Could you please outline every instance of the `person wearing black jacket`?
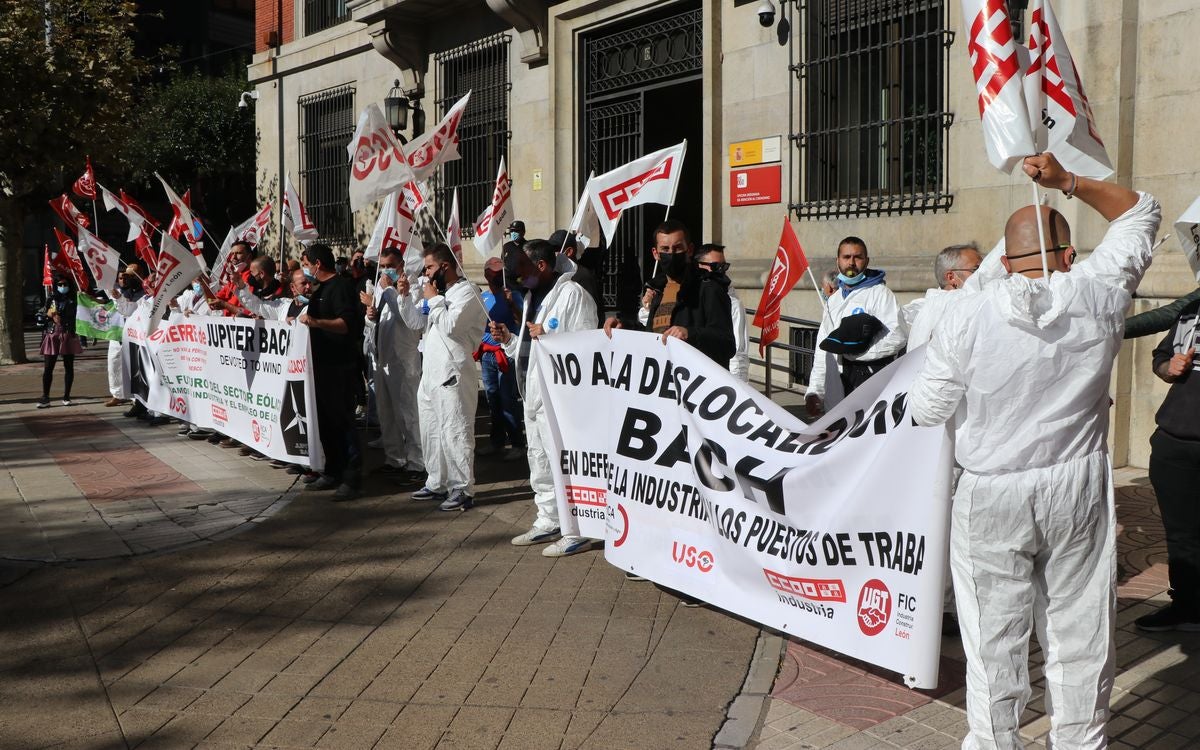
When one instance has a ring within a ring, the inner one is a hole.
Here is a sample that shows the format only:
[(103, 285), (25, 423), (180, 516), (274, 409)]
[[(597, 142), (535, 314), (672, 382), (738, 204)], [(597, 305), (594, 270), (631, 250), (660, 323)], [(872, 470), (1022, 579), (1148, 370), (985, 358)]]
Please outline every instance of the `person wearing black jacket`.
[(1139, 630), (1154, 632), (1174, 630), (1200, 632), (1200, 493), (1200, 405), (1200, 361), (1196, 355), (1200, 338), (1200, 297), (1182, 305), (1170, 330), (1153, 351), (1153, 372), (1171, 386), (1156, 416), (1157, 429), (1150, 438), (1151, 449), (1149, 475), (1160, 509), (1166, 536), (1171, 604), (1134, 621)]
[(42, 395), (38, 402), (38, 409), (50, 407), (49, 393), (53, 382), (53, 371), (58, 358), (62, 357), (64, 368), (64, 393), (61, 404), (68, 407), (71, 403), (71, 392), (74, 376), (74, 357), (83, 351), (75, 330), (75, 323), (77, 311), (76, 286), (69, 275), (56, 275), (54, 279), (54, 290), (46, 305), (46, 318), (40, 350), (44, 357), (42, 384)]
[(661, 271), (648, 282), (643, 301), (647, 313), (646, 324), (631, 318), (611, 318), (605, 321), (604, 330), (611, 335), (612, 328), (627, 328), (661, 333), (664, 343), (669, 336), (685, 341), (727, 370), (736, 349), (727, 284), (722, 284), (712, 273), (699, 269), (692, 259), (694, 248), (685, 226), (677, 220), (669, 220), (659, 225), (654, 232), (655, 246), (653, 251)]

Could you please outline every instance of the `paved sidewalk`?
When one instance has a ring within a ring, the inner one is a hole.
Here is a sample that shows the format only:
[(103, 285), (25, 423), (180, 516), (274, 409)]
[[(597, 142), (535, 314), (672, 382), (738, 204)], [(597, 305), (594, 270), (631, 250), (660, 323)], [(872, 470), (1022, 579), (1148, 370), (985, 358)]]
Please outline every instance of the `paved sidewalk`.
[[(555, 561), (507, 542), (533, 520), (523, 465), (479, 462), (479, 507), (467, 513), (441, 514), (379, 477), (369, 477), (364, 500), (334, 505), (326, 494), (302, 492), (289, 475), (226, 449), (178, 438), (173, 427), (148, 428), (101, 406), (105, 364), (94, 352), (77, 363), (76, 405), (35, 411), (41, 365), (4, 368), (0, 413), (0, 704), (0, 748), (334, 747), (361, 748), (937, 748), (958, 746), (965, 731), (962, 651), (955, 638), (943, 640), (942, 684), (934, 691), (909, 691), (892, 675), (797, 642), (789, 642), (716, 610), (688, 608), (650, 584), (631, 582), (594, 552)], [(1200, 747), (1200, 635), (1139, 635), (1131, 621), (1165, 601), (1165, 549), (1157, 509), (1142, 470), (1118, 471), (1120, 537), (1118, 672), (1110, 729), (1114, 748)], [(1034, 697), (1022, 724), (1029, 747), (1045, 747), (1040, 652), (1033, 646)]]
[[(689, 609), (651, 584), (631, 582), (595, 552), (554, 560), (508, 542), (534, 518), (522, 465), (481, 462), (477, 509), (448, 515), (409, 499), (380, 477), (369, 477), (362, 501), (334, 505), (325, 493), (298, 492), (283, 472), (218, 447), (178, 438), (173, 427), (143, 427), (102, 406), (103, 360), (77, 363), (76, 405), (35, 411), (41, 365), (5, 368), (0, 410), (0, 514), (5, 557), (0, 570), (0, 747), (156, 748), (213, 747), (474, 748), (709, 748), (744, 682), (760, 635), (756, 627), (709, 609)], [(766, 654), (768, 685), (780, 651)], [(741, 723), (745, 739), (755, 727)]]

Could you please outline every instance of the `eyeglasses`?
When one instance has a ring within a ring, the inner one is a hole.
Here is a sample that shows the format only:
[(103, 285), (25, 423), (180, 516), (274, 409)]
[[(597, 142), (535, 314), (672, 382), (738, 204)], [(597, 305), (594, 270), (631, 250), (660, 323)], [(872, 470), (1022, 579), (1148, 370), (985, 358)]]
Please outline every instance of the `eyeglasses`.
[(948, 270), (954, 272), (962, 272), (973, 273), (977, 272), (980, 267), (981, 266), (977, 265), (969, 268), (953, 268)]
[[(1041, 250), (1035, 251), (1018, 255), (1007, 255), (1009, 261), (1041, 254)], [(1061, 244), (1045, 250), (1047, 254), (1064, 250), (1070, 249), (1072, 245), (1068, 244)], [(1073, 252), (1071, 259), (1073, 262), (1075, 254)]]
[(721, 275), (727, 272), (731, 264), (727, 262), (702, 262), (697, 265), (705, 266), (713, 273), (717, 275)]

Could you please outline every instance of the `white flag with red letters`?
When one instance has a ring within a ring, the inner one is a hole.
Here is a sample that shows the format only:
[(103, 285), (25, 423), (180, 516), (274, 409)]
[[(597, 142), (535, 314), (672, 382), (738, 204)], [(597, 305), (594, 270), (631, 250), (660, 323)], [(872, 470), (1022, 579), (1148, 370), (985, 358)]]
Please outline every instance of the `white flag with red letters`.
[(120, 257), (118, 252), (87, 229), (82, 227), (78, 227), (78, 241), (76, 247), (79, 255), (86, 261), (98, 288), (107, 292), (117, 287), (117, 277), (120, 266)]
[(270, 221), (272, 205), (269, 201), (255, 215), (235, 228), (237, 240), (246, 241), (253, 246), (257, 246), (261, 240)]
[(442, 163), (459, 159), (461, 155), (458, 150), (459, 140), (459, 128), (471, 93), (469, 90), (447, 113), (433, 130), (413, 140), (405, 150), (406, 159), (415, 177), (411, 178), (421, 182), (425, 182)]
[(147, 335), (153, 333), (162, 318), (162, 314), (171, 300), (191, 284), (203, 271), (200, 260), (193, 253), (168, 234), (162, 234), (160, 250), (152, 278), (147, 279), (146, 293), (152, 296), (153, 300), (148, 318)]
[(686, 140), (678, 144), (649, 154), (616, 169), (590, 179), (587, 188), (601, 227), (611, 243), (623, 211), (628, 208), (648, 203), (656, 203), (669, 206), (673, 205), (687, 145)]
[(288, 174), (285, 180), (285, 191), (282, 209), (282, 219), (284, 227), (289, 232), (300, 242), (306, 246), (318, 238), (319, 231), (309, 216)]
[(578, 246), (584, 248), (598, 246), (600, 239), (600, 229), (598, 217), (590, 198), (590, 191), (591, 181), (594, 177), (595, 172), (591, 173), (578, 202), (576, 211), (568, 228), (569, 232), (575, 233)]
[(372, 103), (367, 106), (360, 115), (353, 138), (347, 147), (351, 167), (350, 172), (349, 194), (352, 210), (356, 211), (402, 187), (414, 178), (402, 145), (387, 123), (377, 104)]
[(370, 240), (364, 251), (364, 260), (373, 260), (378, 258), (384, 248), (396, 248), (403, 256), (406, 252), (415, 226), (415, 218), (406, 201), (401, 199), (401, 190), (388, 195), (385, 199)]
[(1200, 198), (1197, 198), (1177, 220), (1174, 225), (1176, 235), (1187, 258), (1198, 283), (1200, 283)]
[(491, 249), (502, 242), (504, 228), (513, 216), (510, 181), (506, 170), (504, 157), (501, 157), (491, 203), (485, 209), (474, 224), (475, 242), (476, 250), (486, 259)]
[(1036, 153), (1027, 106), (1022, 87), (1022, 67), (1005, 0), (963, 0), (963, 14), (968, 36), (967, 48), (978, 96), (978, 102), (988, 159), (998, 169), (1007, 174), (1025, 157)]
[(451, 249), (460, 266), (462, 262), (462, 245), (459, 212), (457, 189), (455, 189), (453, 195), (452, 205), (447, 227), (446, 232), (446, 243)]
[(1096, 128), (1095, 120), (1080, 77), (1049, 0), (1033, 0), (1030, 18), (1029, 59), (1024, 72), (1024, 91), (1037, 151), (1051, 151), (1066, 169), (1080, 175), (1102, 180), (1112, 175), (1113, 170), (1103, 142)]

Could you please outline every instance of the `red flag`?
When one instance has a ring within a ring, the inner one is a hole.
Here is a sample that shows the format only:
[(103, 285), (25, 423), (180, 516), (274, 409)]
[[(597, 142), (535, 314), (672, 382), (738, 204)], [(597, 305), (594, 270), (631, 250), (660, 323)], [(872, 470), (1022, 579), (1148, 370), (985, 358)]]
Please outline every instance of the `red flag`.
[(84, 227), (90, 227), (90, 223), (87, 217), (75, 207), (66, 193), (63, 193), (59, 198), (50, 200), (49, 205), (68, 227), (74, 227), (76, 224)]
[(145, 219), (145, 221), (155, 228), (159, 227), (162, 224), (157, 220), (147, 211), (130, 195), (122, 189), (119, 192), (120, 200), (128, 206), (133, 209)]
[(135, 238), (135, 253), (140, 260), (142, 260), (146, 269), (154, 269), (157, 265), (157, 257), (149, 236), (143, 232)]
[(78, 255), (74, 241), (55, 227), (54, 231), (61, 250), (52, 260), (52, 264), (65, 273), (71, 274), (75, 279), (78, 289), (85, 292), (90, 290), (90, 281), (83, 268), (82, 263)]
[(178, 240), (185, 240), (192, 251), (193, 255), (201, 256), (203, 245), (196, 239), (196, 220), (190, 209), (190, 188), (183, 195), (179, 200), (181, 207), (172, 199), (173, 218), (167, 230), (172, 238)]
[(754, 325), (762, 329), (759, 348), (761, 356), (766, 346), (778, 338), (782, 302), (808, 267), (808, 262), (789, 221), (785, 218), (783, 229), (774, 262), (769, 275), (753, 321)]
[(43, 287), (49, 287), (53, 285), (53, 279), (50, 260), (50, 253), (48, 244), (44, 244), (44, 251), (43, 276)]
[(86, 160), (86, 167), (84, 172), (73, 184), (72, 189), (75, 194), (80, 197), (95, 200), (97, 196), (95, 178), (89, 155)]

